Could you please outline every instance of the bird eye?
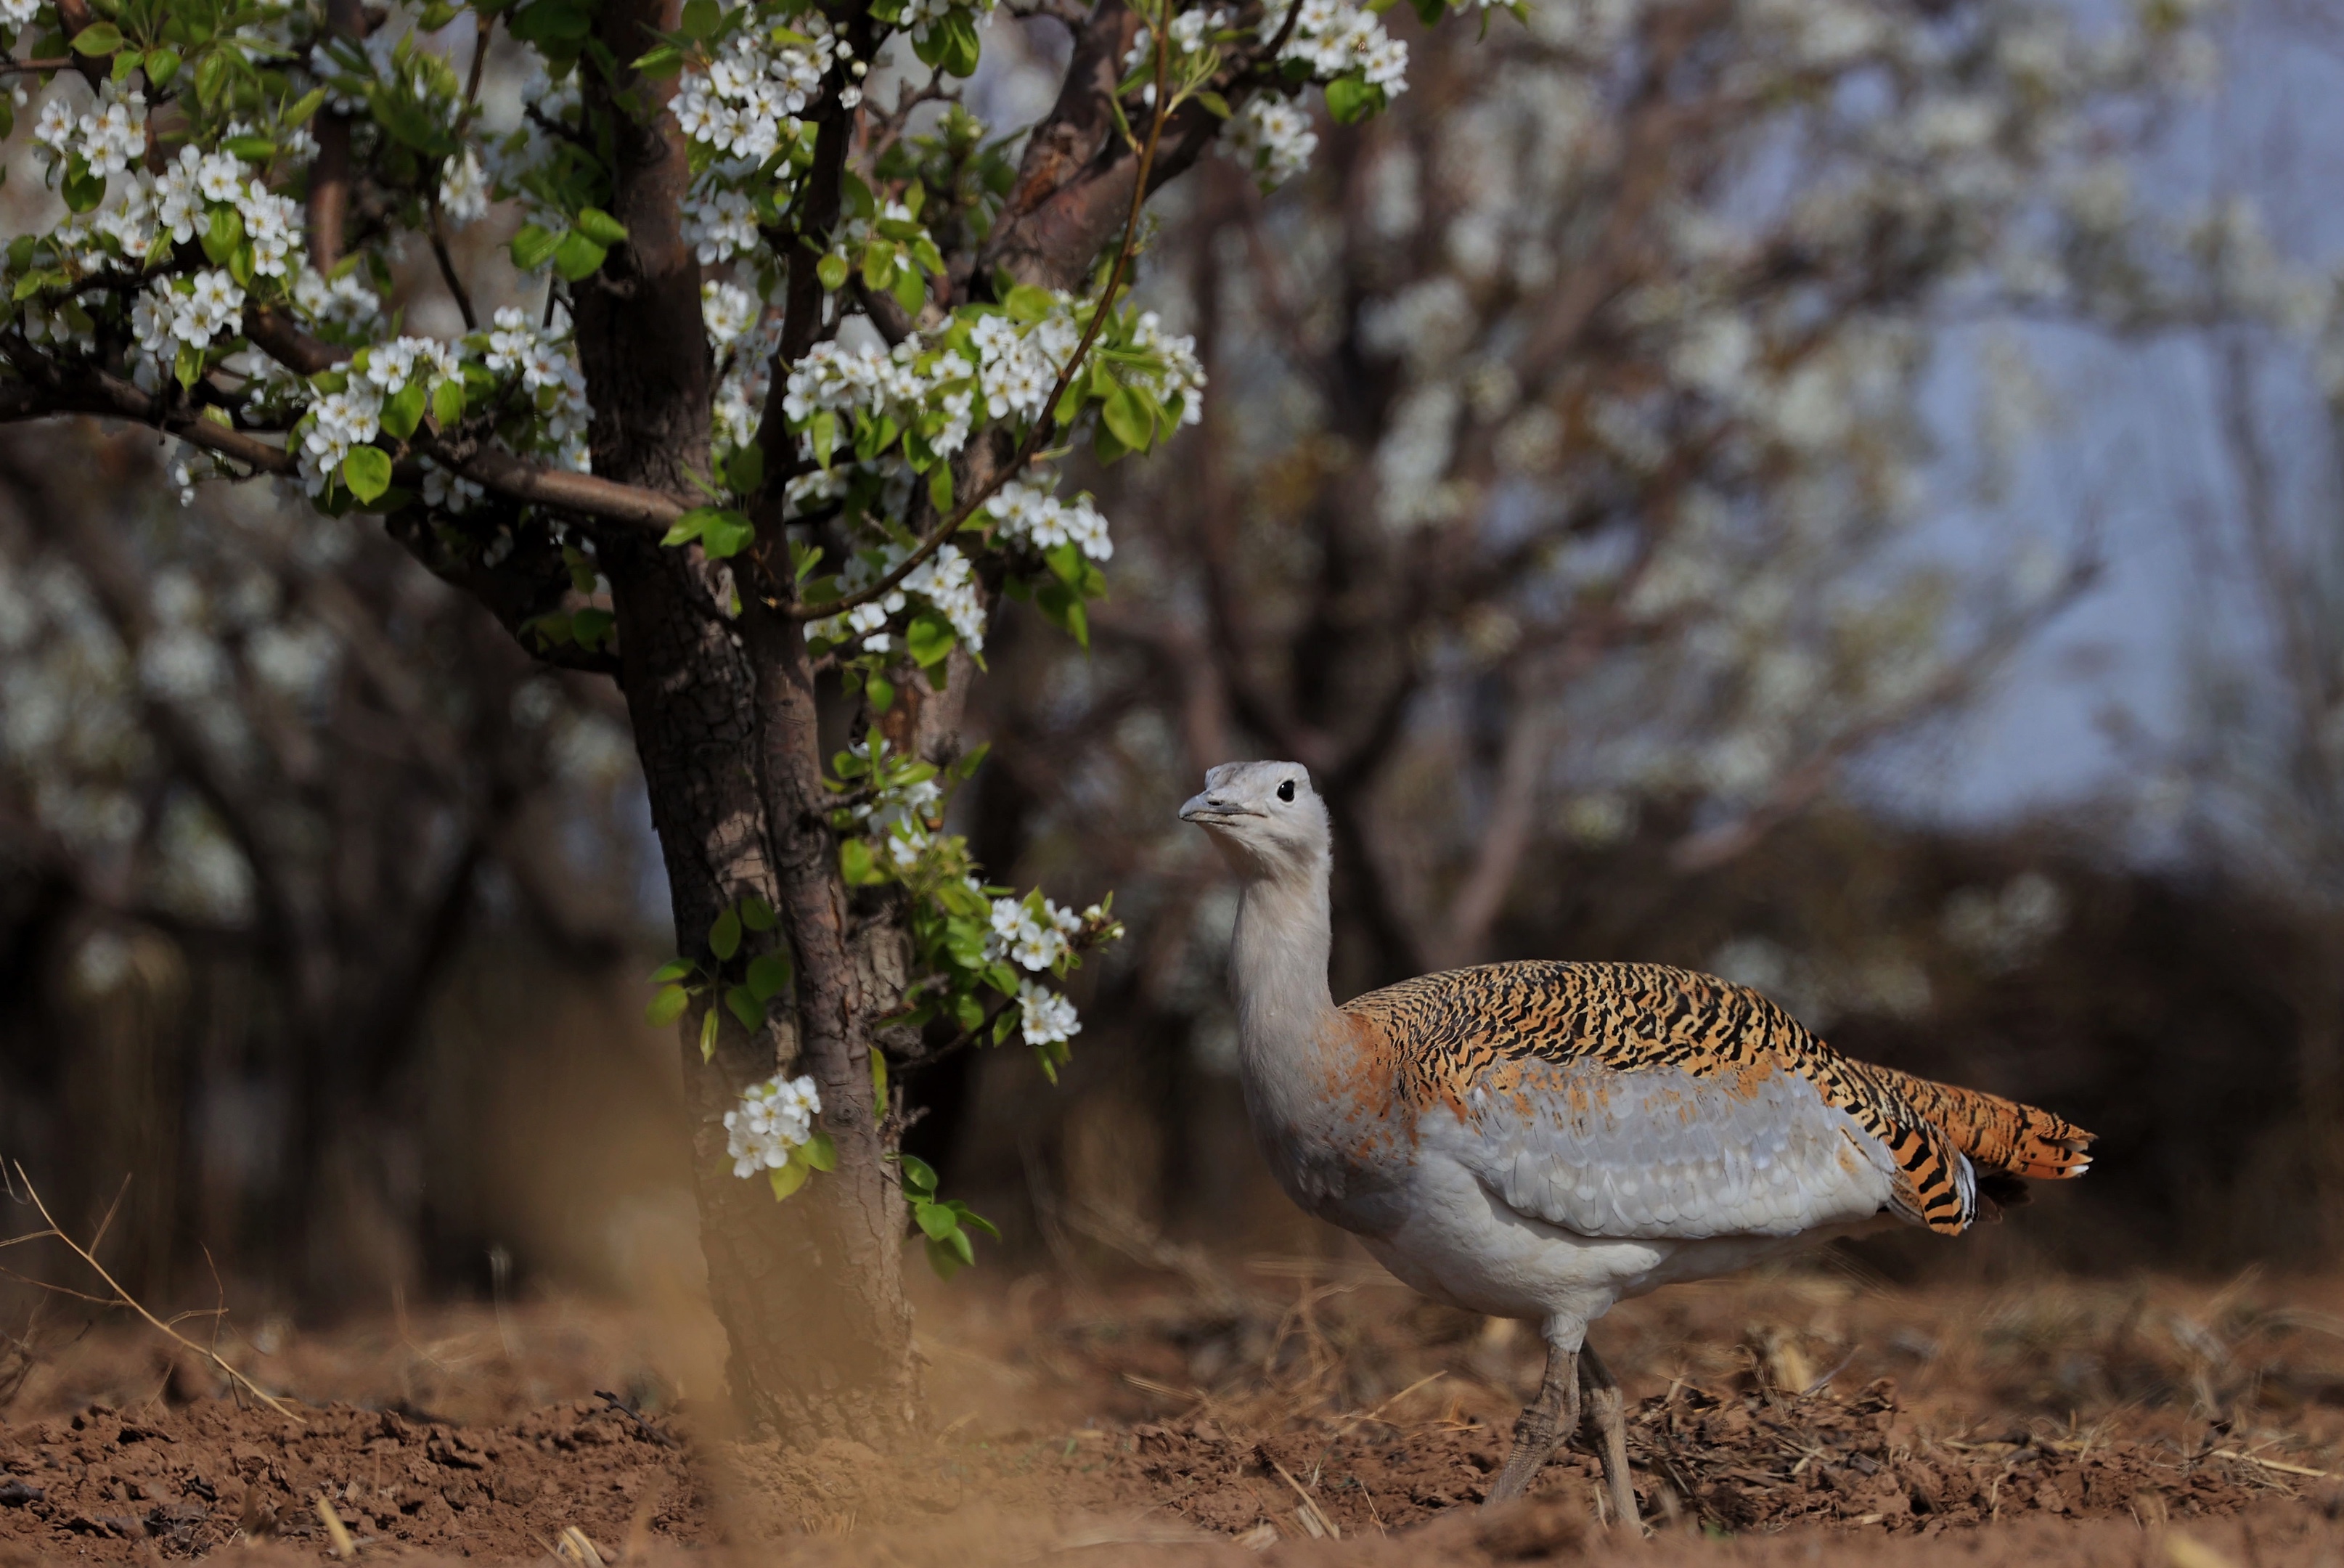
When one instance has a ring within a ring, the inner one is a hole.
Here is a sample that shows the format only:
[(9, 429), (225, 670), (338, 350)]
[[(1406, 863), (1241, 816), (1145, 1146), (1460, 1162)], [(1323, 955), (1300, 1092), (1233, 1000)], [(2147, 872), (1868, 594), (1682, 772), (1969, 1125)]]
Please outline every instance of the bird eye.
[(1277, 790), (1278, 798), (1282, 802), (1290, 803), (1295, 799), (1295, 784), (1293, 780), (1289, 779), (1281, 782)]

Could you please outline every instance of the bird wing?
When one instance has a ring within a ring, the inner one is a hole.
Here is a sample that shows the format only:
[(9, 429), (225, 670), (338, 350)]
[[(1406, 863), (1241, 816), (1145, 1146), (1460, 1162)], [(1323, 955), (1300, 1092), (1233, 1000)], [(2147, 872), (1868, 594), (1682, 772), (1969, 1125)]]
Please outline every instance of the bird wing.
[[(1765, 1234), (1782, 1234), (1876, 1213), (1883, 1206), (1941, 1233), (1959, 1233), (1977, 1214), (1976, 1178), (1962, 1141), (1928, 1114), (1939, 1100), (1904, 1092), (1919, 1081), (1842, 1057), (1758, 992), (1710, 976), (1655, 965), (1532, 962), (1496, 965), (1427, 976), (1361, 996), (1346, 1006), (1389, 1038), (1423, 1124), (1521, 1211), (1591, 1235), (1717, 1235), (1743, 1228), (1734, 1217), (1750, 1209)], [(2038, 1112), (2056, 1129), (2088, 1142), (2088, 1136)], [(1857, 1214), (1876, 1177), (1887, 1185)]]
[(1672, 1066), (1622, 1071), (1588, 1060), (1552, 1062), (1532, 1058), (1491, 1069), (1466, 1091), (1461, 1117), (1447, 1105), (1427, 1108), (1420, 1124), (1428, 1145), (1448, 1151), (1511, 1209), (1582, 1236), (1624, 1239), (1692, 1239), (1731, 1235), (1788, 1236), (1869, 1219), (1896, 1206), (1896, 1169), (1884, 1147), (1803, 1078), (1786, 1072), (1703, 1077)]

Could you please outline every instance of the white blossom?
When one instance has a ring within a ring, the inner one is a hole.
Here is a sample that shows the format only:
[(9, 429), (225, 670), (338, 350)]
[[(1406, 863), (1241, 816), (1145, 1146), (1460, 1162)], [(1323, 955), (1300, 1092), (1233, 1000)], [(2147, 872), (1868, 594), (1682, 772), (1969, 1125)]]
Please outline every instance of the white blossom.
[(1030, 981), (1022, 982), (1018, 993), (1021, 1031), (1027, 1045), (1038, 1047), (1066, 1042), (1081, 1031), (1082, 1027), (1073, 1004), (1061, 993)]
[(455, 227), (461, 228), (487, 215), (490, 195), (488, 177), (475, 149), (468, 147), (445, 161), (439, 191), (439, 202), (441, 211)]
[(763, 1170), (779, 1169), (788, 1165), (793, 1151), (809, 1141), (813, 1132), (813, 1118), (822, 1110), (818, 1088), (811, 1075), (787, 1080), (778, 1076), (744, 1090), (740, 1106), (722, 1118), (736, 1178), (752, 1178)]
[(1254, 173), (1260, 188), (1268, 192), (1307, 169), (1318, 140), (1309, 115), (1291, 99), (1266, 95), (1253, 97), (1225, 123), (1220, 138), (1224, 153)]

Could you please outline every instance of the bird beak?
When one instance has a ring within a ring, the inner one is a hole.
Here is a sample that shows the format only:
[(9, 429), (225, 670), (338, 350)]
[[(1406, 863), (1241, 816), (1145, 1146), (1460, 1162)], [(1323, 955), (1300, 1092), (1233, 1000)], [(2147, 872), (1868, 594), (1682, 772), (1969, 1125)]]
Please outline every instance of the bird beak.
[(1191, 797), (1179, 810), (1180, 820), (1206, 825), (1225, 822), (1240, 815), (1257, 814), (1235, 807), (1229, 803), (1208, 791)]

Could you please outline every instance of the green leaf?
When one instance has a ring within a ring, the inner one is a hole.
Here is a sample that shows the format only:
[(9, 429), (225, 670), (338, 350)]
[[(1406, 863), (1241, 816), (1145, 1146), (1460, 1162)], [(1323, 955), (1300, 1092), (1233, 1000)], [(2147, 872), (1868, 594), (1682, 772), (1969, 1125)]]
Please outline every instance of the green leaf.
[(615, 634), (615, 617), (611, 611), (594, 607), (590, 607), (577, 612), (571, 616), (572, 638), (581, 649), (591, 651), (610, 645)]
[(928, 492), (931, 504), (939, 514), (949, 515), (954, 511), (954, 481), (950, 461), (938, 461), (930, 472), (928, 479)]
[(796, 1152), (796, 1158), (815, 1170), (829, 1172), (836, 1170), (838, 1157), (834, 1141), (827, 1131), (818, 1127), (811, 1131), (808, 1139)]
[(674, 46), (662, 44), (632, 61), (631, 68), (647, 76), (662, 77), (675, 74), (682, 68), (685, 57), (683, 52)]
[(980, 57), (980, 45), (972, 17), (966, 10), (955, 5), (947, 15), (941, 25), (931, 26), (931, 39), (941, 36), (942, 42), (934, 63), (947, 75), (965, 78), (975, 73)]
[(196, 75), (196, 88), (199, 102), (208, 107), (217, 100), (228, 72), (230, 62), (227, 51), (215, 50), (205, 55), (197, 67)]
[(686, 35), (695, 40), (704, 40), (713, 35), (722, 25), (722, 15), (716, 0), (687, 0), (682, 10), (681, 29)]
[(825, 292), (835, 292), (844, 286), (849, 273), (848, 262), (843, 254), (833, 252), (824, 256), (817, 264), (817, 278)]
[(916, 663), (924, 668), (934, 666), (947, 657), (956, 642), (956, 636), (949, 623), (932, 612), (924, 611), (912, 618), (905, 630), (905, 646)]
[(693, 974), (698, 966), (688, 960), (680, 957), (671, 960), (653, 972), (650, 978), (653, 984), (680, 980)]
[(382, 406), (379, 418), (382, 430), (395, 439), (404, 440), (411, 437), (420, 422), (428, 400), (427, 389), (420, 376), (410, 376), (406, 385)]
[(764, 1023), (763, 1003), (747, 986), (737, 985), (727, 988), (724, 997), (726, 1006), (745, 1029), (754, 1034)]
[(747, 988), (761, 1004), (786, 990), (793, 981), (793, 967), (787, 956), (777, 953), (766, 953), (751, 959), (746, 974)]
[(460, 377), (453, 377), (441, 382), (432, 390), (430, 401), (431, 417), (437, 429), (443, 430), (450, 429), (460, 422), (464, 413), (467, 394), (464, 382)]
[(346, 457), (340, 468), (341, 481), (360, 502), (369, 502), (379, 498), (389, 486), (392, 476), (392, 463), (389, 454), (372, 445), (354, 448)]
[(597, 207), (586, 207), (580, 211), (574, 224), (576, 231), (605, 248), (613, 247), (628, 239), (628, 231), (624, 225), (608, 213)]
[(61, 194), (69, 210), (79, 214), (94, 210), (104, 198), (107, 183), (106, 176), (92, 170), (77, 156), (70, 163), (61, 187)]
[(819, 467), (825, 470), (831, 467), (831, 458), (836, 444), (838, 430), (835, 410), (826, 408), (817, 411), (810, 423), (809, 431), (814, 457)]
[(895, 260), (894, 248), (875, 243), (866, 245), (863, 254), (861, 271), (864, 287), (872, 293), (884, 292), (894, 275)]
[(948, 1246), (930, 1240), (924, 1243), (926, 1255), (933, 1271), (942, 1280), (950, 1281), (964, 1266), (956, 1252)]
[(727, 460), (725, 466), (725, 478), (730, 488), (739, 494), (752, 495), (762, 486), (764, 463), (762, 447), (753, 441), (735, 450)]
[(786, 1199), (803, 1186), (810, 1174), (808, 1167), (793, 1160), (784, 1166), (769, 1170), (768, 1176), (771, 1188), (776, 1200)]
[(884, 880), (884, 874), (875, 866), (868, 843), (859, 838), (844, 840), (840, 850), (842, 877), (850, 885), (871, 885)]
[(510, 251), (514, 267), (525, 272), (534, 270), (544, 264), (552, 257), (561, 242), (561, 237), (533, 222), (523, 226), (510, 241)]
[(916, 1157), (906, 1154), (900, 1157), (899, 1161), (906, 1191), (924, 1198), (934, 1194), (937, 1187), (937, 1179), (933, 1168)]
[(1152, 441), (1154, 434), (1153, 421), (1141, 407), (1128, 387), (1117, 384), (1101, 405), (1101, 420), (1125, 446), (1136, 450), (1144, 450)]
[(646, 1021), (655, 1027), (664, 1027), (676, 1022), (689, 1003), (690, 994), (680, 985), (669, 984), (657, 992), (645, 1011)]
[(776, 923), (776, 916), (772, 906), (758, 895), (751, 894), (741, 899), (738, 905), (744, 926), (748, 930), (761, 933), (773, 929)]
[(114, 24), (100, 21), (85, 27), (72, 38), (71, 47), (75, 52), (88, 57), (115, 54), (123, 47), (124, 38)]
[(157, 89), (165, 88), (176, 76), (182, 63), (182, 58), (178, 52), (168, 47), (160, 47), (148, 52), (145, 60), (145, 69), (150, 85)]
[(716, 1007), (711, 1007), (704, 1015), (700, 1033), (700, 1048), (703, 1062), (711, 1061), (718, 1036), (719, 1027), (719, 1017)]
[(576, 282), (592, 275), (601, 268), (607, 255), (607, 248), (574, 228), (562, 237), (553, 252), (553, 266), (557, 273), (568, 281)]
[(959, 1230), (958, 1217), (944, 1203), (922, 1199), (914, 1201), (913, 1211), (915, 1223), (931, 1240), (943, 1240)]
[(280, 116), (280, 123), (288, 129), (304, 124), (313, 116), (325, 101), (326, 95), (323, 87), (313, 90), (298, 100)]
[(711, 950), (720, 961), (730, 961), (739, 950), (743, 928), (738, 912), (727, 908), (712, 924), (708, 938)]
[(896, 272), (892, 290), (897, 302), (908, 316), (917, 317), (928, 301), (927, 287), (919, 271), (914, 267), (901, 264)]
[(202, 247), (208, 259), (217, 265), (228, 258), (244, 237), (244, 228), (241, 217), (236, 207), (226, 204), (212, 208), (208, 223), (202, 235)]
[(951, 1204), (965, 1229), (972, 1229), (983, 1231), (995, 1240), (1001, 1239), (1001, 1234), (994, 1223), (971, 1209), (964, 1203), (955, 1199)]
[[(1231, 109), (1225, 97), (1218, 92), (1208, 90), (1201, 90), (1194, 95), (1194, 99), (1217, 118), (1226, 120), (1230, 116)], [(1440, 0), (1444, 5), (1446, 0)]]
[(1380, 110), (1385, 106), (1386, 96), (1383, 87), (1368, 84), (1363, 76), (1353, 74), (1329, 82), (1324, 90), (1329, 113), (1339, 124), (1354, 124)]
[(1049, 316), (1056, 308), (1056, 301), (1051, 294), (1036, 286), (1021, 284), (1012, 288), (1002, 303), (1012, 319), (1022, 323), (1037, 322)]
[(265, 137), (251, 135), (228, 137), (221, 144), (224, 149), (249, 161), (265, 162), (275, 155), (278, 149), (276, 143)]
[(754, 525), (745, 513), (733, 511), (717, 511), (706, 523), (700, 535), (703, 550), (711, 559), (725, 559), (736, 554), (754, 541)]
[(874, 1093), (875, 1118), (884, 1120), (886, 1112), (888, 1098), (887, 1085), (888, 1076), (886, 1061), (884, 1053), (875, 1047), (868, 1051)]

